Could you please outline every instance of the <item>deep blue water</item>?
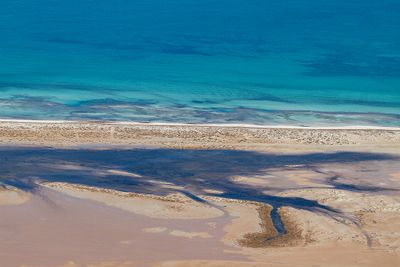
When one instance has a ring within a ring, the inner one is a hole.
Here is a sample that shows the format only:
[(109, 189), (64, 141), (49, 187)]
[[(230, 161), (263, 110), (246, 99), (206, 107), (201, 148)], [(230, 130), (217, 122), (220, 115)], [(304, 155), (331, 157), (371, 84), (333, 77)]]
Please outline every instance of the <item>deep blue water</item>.
[(392, 0), (217, 0), (1, 0), (0, 5), (0, 118), (52, 119), (78, 119), (183, 122), (239, 122), (264, 124), (317, 125), (375, 125), (400, 126), (400, 0)]

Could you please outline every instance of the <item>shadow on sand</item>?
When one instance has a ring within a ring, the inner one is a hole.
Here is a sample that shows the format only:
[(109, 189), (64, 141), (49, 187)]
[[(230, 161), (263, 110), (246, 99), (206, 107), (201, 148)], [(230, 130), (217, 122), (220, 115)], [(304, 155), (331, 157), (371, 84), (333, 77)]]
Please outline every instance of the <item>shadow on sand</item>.
[[(198, 195), (217, 196), (227, 198), (254, 201), (265, 203), (273, 207), (271, 216), (278, 233), (283, 234), (285, 230), (277, 212), (278, 207), (287, 206), (324, 214), (335, 219), (344, 219), (344, 215), (340, 211), (312, 200), (299, 197), (283, 197), (264, 193), (269, 190), (268, 186), (254, 186), (232, 182), (232, 176), (246, 176), (265, 175), (269, 169), (275, 168), (287, 169), (294, 165), (314, 169), (319, 165), (340, 164), (351, 164), (368, 161), (394, 161), (399, 159), (392, 155), (372, 153), (339, 152), (335, 153), (285, 154), (274, 154), (245, 151), (217, 150), (186, 150), (164, 149), (112, 149), (106, 150), (84, 149), (17, 148), (11, 147), (2, 147), (0, 151), (0, 183), (14, 186), (27, 191), (35, 191), (38, 182), (67, 182), (137, 193), (148, 193), (160, 195), (166, 195), (177, 190), (163, 187), (158, 182), (170, 183), (176, 186), (182, 186), (186, 189), (179, 191), (196, 201), (203, 201)], [(371, 185), (359, 185), (343, 184), (338, 181), (337, 177), (327, 177), (326, 184), (333, 188), (352, 191), (367, 191), (393, 190)], [(209, 189), (221, 191), (221, 194), (211, 194)]]

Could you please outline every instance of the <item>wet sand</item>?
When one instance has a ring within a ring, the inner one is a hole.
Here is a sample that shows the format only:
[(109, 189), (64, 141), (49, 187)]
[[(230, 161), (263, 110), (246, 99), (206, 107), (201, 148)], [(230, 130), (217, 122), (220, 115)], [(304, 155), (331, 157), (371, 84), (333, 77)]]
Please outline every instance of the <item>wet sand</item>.
[[(151, 262), (173, 260), (177, 258), (215, 260), (228, 259), (245, 260), (243, 256), (222, 252), (228, 247), (219, 241), (223, 234), (221, 230), (208, 226), (209, 220), (196, 220), (156, 219), (135, 213), (127, 212), (91, 201), (70, 197), (66, 194), (61, 194), (49, 189), (42, 188), (40, 192), (32, 195), (29, 202), (17, 206), (13, 205), (0, 205), (0, 232), (0, 252), (1, 266), (7, 267), (24, 265), (45, 267), (60, 266), (69, 261), (83, 266), (117, 259), (117, 261), (132, 261), (138, 266), (149, 266)], [(211, 219), (213, 223), (220, 226), (229, 222), (229, 218), (221, 216)], [(192, 233), (207, 233), (207, 236), (198, 236)], [(160, 231), (148, 231), (157, 228), (166, 230)]]
[(0, 256), (2, 267), (48, 267), (213, 266), (398, 266), (400, 261), (400, 132), (395, 129), (310, 129), (168, 125), (39, 122), (9, 122), (0, 122), (0, 207)]

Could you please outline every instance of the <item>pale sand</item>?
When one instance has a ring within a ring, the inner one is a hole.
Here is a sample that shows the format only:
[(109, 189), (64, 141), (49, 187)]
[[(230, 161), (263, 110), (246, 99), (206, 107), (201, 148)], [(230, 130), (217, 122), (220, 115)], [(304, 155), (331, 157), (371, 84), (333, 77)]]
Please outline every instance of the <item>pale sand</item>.
[(392, 178), (392, 180), (396, 182), (400, 182), (400, 172), (396, 172), (391, 174)]
[[(279, 194), (282, 196), (290, 196), (303, 197), (317, 200), (321, 203), (340, 210), (345, 213), (349, 214), (350, 219), (353, 215), (357, 219), (364, 230), (368, 232), (372, 245), (391, 251), (394, 253), (400, 253), (400, 195), (394, 196), (374, 195), (370, 195), (363, 193), (350, 192), (342, 190), (330, 189), (319, 189), (317, 194), (311, 190), (300, 189), (302, 190), (294, 190)], [(305, 211), (290, 209), (291, 216), (298, 223), (302, 224), (302, 227), (313, 241), (326, 243), (331, 241), (336, 244), (349, 243), (355, 243), (366, 244), (367, 240), (362, 234), (358, 226), (347, 221), (345, 225), (339, 221), (333, 221), (326, 217)]]
[(192, 125), (201, 126), (210, 126), (222, 128), (225, 127), (250, 128), (280, 128), (287, 129), (285, 128), (298, 129), (352, 129), (356, 130), (363, 129), (394, 130), (400, 130), (400, 127), (375, 126), (367, 125), (340, 126), (331, 127), (329, 126), (307, 126), (285, 125), (265, 125), (242, 123), (198, 123), (194, 124), (190, 123), (180, 123), (158, 122), (145, 122), (123, 121), (98, 121), (66, 120), (40, 120), (18, 119), (0, 119), (0, 122), (8, 122), (31, 123), (47, 123), (62, 124), (77, 123), (86, 122), (103, 123), (112, 124), (135, 125), (165, 126), (194, 126)]
[(77, 198), (96, 200), (108, 206), (119, 208), (123, 210), (147, 216), (152, 218), (165, 219), (196, 219), (215, 218), (223, 215), (222, 211), (204, 204), (196, 202), (187, 197), (182, 194), (177, 193), (164, 197), (160, 197), (141, 194), (127, 193), (114, 190), (99, 189), (92, 187), (62, 183), (48, 183), (42, 185)]
[(174, 148), (243, 149), (261, 150), (274, 148), (279, 145), (279, 151), (290, 151), (295, 152), (305, 146), (314, 145), (311, 149), (318, 149), (322, 146), (324, 150), (340, 147), (354, 146), (367, 148), (372, 145), (396, 151), (400, 148), (400, 130), (396, 128), (363, 127), (347, 128), (313, 128), (266, 126), (245, 126), (236, 125), (226, 126), (171, 124), (121, 123), (91, 122), (36, 121), (2, 120), (0, 124), (0, 144), (8, 144), (50, 146), (73, 146), (92, 145), (105, 146), (109, 145), (134, 146), (148, 146)]
[(148, 233), (160, 233), (164, 232), (168, 230), (168, 228), (164, 227), (155, 227), (151, 228), (145, 228), (141, 230)]
[(398, 266), (399, 260), (398, 255), (388, 253), (377, 250), (365, 249), (355, 246), (342, 247), (334, 246), (328, 247), (300, 247), (281, 249), (275, 249), (273, 248), (268, 251), (259, 252), (257, 256), (258, 261), (251, 262), (229, 261), (176, 261), (164, 262), (154, 265), (154, 267), (224, 267), (228, 266), (237, 267), (276, 267), (280, 266), (289, 267), (307, 267), (311, 266), (336, 267), (346, 267), (350, 266), (355, 267), (362, 267), (366, 266), (370, 267), (383, 266), (387, 266), (394, 267)]
[[(107, 189), (102, 189), (93, 187), (64, 183), (44, 183), (43, 186), (64, 194), (78, 198), (91, 200), (137, 214), (144, 215), (152, 218), (165, 219), (209, 219), (221, 217), (226, 213), (232, 218), (231, 222), (223, 227), (224, 235), (223, 241), (230, 245), (237, 244), (237, 240), (241, 239), (247, 232), (257, 232), (261, 231), (258, 211), (257, 210), (260, 204), (246, 201), (232, 200), (216, 197), (210, 197), (201, 195), (197, 196), (207, 201), (216, 207), (210, 206), (196, 202), (181, 194), (176, 194), (163, 197), (159, 196), (128, 193)], [(191, 233), (173, 230), (169, 234), (180, 236), (191, 236), (209, 237), (208, 233)], [(171, 229), (161, 227), (143, 229), (144, 232), (153, 233), (161, 233)]]
[[(400, 197), (392, 196), (368, 196), (367, 194), (350, 192), (334, 189), (319, 189), (318, 194), (310, 190), (299, 189), (277, 194), (283, 196), (299, 196), (317, 200), (332, 207), (340, 209), (351, 216), (356, 216), (360, 221), (363, 229), (367, 231), (371, 238), (373, 247), (368, 249), (367, 240), (358, 226), (345, 219), (335, 220), (322, 214), (286, 207), (280, 208), (280, 213), (294, 222), (301, 231), (300, 239), (282, 246), (290, 249), (277, 248), (273, 246), (267, 249), (242, 248), (238, 242), (246, 233), (261, 232), (259, 215), (257, 210), (260, 205), (255, 203), (231, 200), (214, 197), (200, 196), (212, 204), (220, 206), (232, 218), (230, 223), (223, 226), (224, 235), (221, 241), (230, 246), (242, 249), (238, 251), (227, 249), (226, 252), (240, 254), (252, 259), (253, 263), (246, 262), (208, 261), (162, 262), (154, 266), (225, 266), (229, 263), (233, 266), (273, 266), (277, 264), (285, 266), (309, 266), (309, 264), (324, 264), (324, 266), (373, 266), (378, 263), (386, 264), (386, 266), (400, 261), (400, 201)], [(101, 202), (108, 205), (105, 199), (92, 194), (90, 188), (59, 183), (45, 185), (67, 195), (75, 195), (73, 191), (79, 192), (86, 198)], [(209, 238), (213, 236), (205, 232), (182, 231), (164, 227), (144, 228), (142, 231), (155, 234), (164, 233), (175, 236), (189, 238)], [(115, 201), (125, 202), (127, 197), (121, 197), (121, 193), (113, 190), (105, 190), (101, 193), (119, 197)], [(332, 256), (331, 252), (338, 253), (344, 253), (339, 261)], [(206, 218), (213, 218), (205, 211), (202, 215)], [(129, 205), (135, 206), (135, 196)], [(187, 205), (189, 209), (194, 203), (188, 201)], [(323, 258), (314, 259), (318, 256), (324, 254)], [(346, 247), (350, 251), (357, 254), (352, 254), (346, 251)], [(301, 265), (297, 260), (302, 259)]]
[[(203, 196), (208, 201), (223, 208), (231, 216), (231, 223), (223, 225), (224, 234), (221, 240), (228, 245), (232, 245), (232, 249), (225, 249), (226, 252), (240, 254), (249, 258), (253, 262), (219, 260), (185, 261), (164, 261), (147, 266), (244, 266), (309, 266), (313, 265), (334, 266), (386, 266), (394, 266), (400, 259), (398, 251), (399, 247), (399, 202), (397, 197), (380, 196), (379, 198), (357, 193), (347, 192), (334, 189), (321, 189), (318, 194), (314, 194), (312, 190), (303, 190), (290, 190), (279, 195), (291, 195), (307, 197), (342, 209), (346, 212), (359, 215), (363, 226), (373, 237), (373, 248), (368, 249), (365, 238), (360, 232), (357, 226), (351, 224), (343, 224), (321, 214), (289, 208), (281, 208), (282, 211), (302, 229), (302, 237), (296, 245), (290, 245), (290, 248), (240, 248), (238, 241), (247, 233), (261, 231), (259, 217), (257, 210), (260, 204)], [(73, 195), (81, 198), (90, 199), (107, 204), (107, 198), (99, 198), (94, 192), (103, 194), (126, 205), (136, 206), (138, 197), (157, 203), (160, 197), (136, 195), (127, 196), (126, 193), (109, 190), (57, 183), (45, 185), (67, 195)], [(175, 230), (173, 224), (167, 227), (163, 226), (157, 226), (150, 228), (142, 228), (140, 231), (155, 235), (165, 234), (191, 240), (196, 239), (208, 239), (214, 236), (207, 232)], [(94, 261), (90, 264), (82, 265), (74, 262), (70, 262), (63, 265), (46, 265), (51, 266), (73, 267), (78, 266), (92, 267), (103, 266), (115, 267), (124, 266), (144, 266), (134, 261), (121, 262), (109, 261), (105, 262)], [(121, 245), (131, 245), (132, 240), (120, 240)], [(204, 212), (202, 215), (206, 218), (216, 219)], [(148, 205), (149, 209), (157, 209), (157, 205)], [(195, 204), (187, 201), (188, 208)], [(43, 267), (40, 265), (30, 265), (34, 267)], [(169, 201), (174, 201), (169, 197), (165, 197)], [(233, 247), (241, 249), (234, 251)], [(126, 204), (127, 199), (132, 201)], [(378, 219), (378, 223), (372, 222)], [(208, 225), (214, 221), (208, 221)], [(81, 193), (76, 195), (75, 191)], [(118, 204), (114, 206), (121, 208)], [(129, 211), (134, 212), (135, 208)], [(339, 252), (341, 257), (337, 257)], [(177, 202), (181, 201), (178, 197)]]
[(197, 220), (191, 219), (186, 220), (158, 219), (102, 205), (94, 201), (75, 198), (42, 187), (39, 194), (34, 194), (29, 201), (23, 204), (11, 206), (0, 206), (0, 267), (18, 267), (22, 266), (43, 267), (70, 266), (152, 266), (154, 262), (181, 259), (185, 259), (244, 260), (244, 256), (224, 252), (228, 247), (219, 241), (223, 233), (217, 229), (211, 229), (207, 223), (214, 222), (222, 226), (229, 222), (229, 218), (218, 218)]
[[(11, 193), (15, 206), (1, 205), (0, 231), (11, 232), (3, 225), (11, 225), (14, 219), (27, 238), (13, 236), (8, 241), (16, 242), (14, 247), (0, 241), (0, 258), (20, 263), (3, 267), (19, 267), (23, 264), (30, 267), (79, 267), (188, 266), (241, 266), (400, 266), (400, 197), (398, 191), (385, 190), (400, 188), (400, 168), (399, 159), (390, 160), (342, 163), (329, 161), (315, 165), (290, 161), (282, 167), (270, 167), (251, 175), (232, 175), (229, 181), (240, 186), (259, 189), (267, 195), (289, 199), (301, 198), (340, 210), (342, 215), (338, 216), (322, 210), (310, 210), (285, 206), (278, 208), (289, 234), (268, 243), (266, 247), (243, 247), (241, 243), (249, 233), (263, 234), (271, 223), (259, 213), (260, 203), (227, 199), (216, 197), (224, 192), (211, 188), (204, 190), (196, 196), (206, 200), (208, 204), (196, 202), (178, 192), (186, 187), (163, 181), (149, 181), (163, 188), (168, 188), (177, 192), (166, 196), (145, 195), (64, 183), (44, 183), (46, 189), (57, 194), (72, 197), (79, 205), (65, 210), (78, 212), (68, 220), (75, 234), (74, 239), (61, 240), (63, 236), (70, 236), (70, 231), (61, 220), (45, 225), (57, 229), (58, 246), (52, 246), (51, 236), (39, 222), (23, 223), (34, 215), (45, 217), (52, 213), (30, 198), (22, 202), (15, 202), (16, 192)], [(0, 121), (0, 143), (4, 145), (63, 146), (91, 146), (96, 149), (121, 148), (148, 146), (169, 148), (230, 149), (250, 150), (281, 155), (302, 155), (309, 152), (322, 153), (340, 151), (381, 153), (400, 156), (400, 131), (396, 129), (355, 127), (351, 129), (274, 127), (265, 127), (246, 125), (213, 126), (209, 125), (183, 125), (41, 121)], [(89, 224), (83, 220), (86, 205), (96, 205), (94, 212), (106, 208), (109, 216), (93, 214), (96, 219)], [(147, 179), (138, 174), (124, 170), (100, 168), (96, 174), (103, 172), (135, 179)], [(86, 248), (84, 252), (72, 250), (73, 244), (89, 244), (94, 241), (95, 246)], [(85, 166), (65, 164), (59, 170), (82, 170)], [(51, 252), (50, 261), (43, 263), (42, 251)], [(26, 209), (26, 204), (30, 208), (31, 216), (15, 209), (19, 207)], [(116, 233), (107, 232), (103, 237), (97, 229), (108, 230), (111, 226)], [(27, 240), (36, 240), (37, 244), (20, 245)], [(135, 220), (127, 222), (124, 216), (134, 216)], [(140, 240), (143, 244), (135, 246), (135, 240)], [(162, 242), (167, 247), (162, 247), (158, 242)], [(74, 220), (83, 224), (72, 224)], [(32, 235), (32, 229), (38, 232)], [(132, 231), (132, 223), (136, 225)]]
[(197, 238), (211, 238), (212, 236), (206, 232), (190, 232), (184, 231), (174, 230), (170, 232), (169, 231), (169, 235), (186, 238), (190, 239)]
[(30, 198), (29, 194), (15, 188), (5, 187), (0, 187), (0, 206), (3, 205), (19, 205), (24, 203), (28, 201)]

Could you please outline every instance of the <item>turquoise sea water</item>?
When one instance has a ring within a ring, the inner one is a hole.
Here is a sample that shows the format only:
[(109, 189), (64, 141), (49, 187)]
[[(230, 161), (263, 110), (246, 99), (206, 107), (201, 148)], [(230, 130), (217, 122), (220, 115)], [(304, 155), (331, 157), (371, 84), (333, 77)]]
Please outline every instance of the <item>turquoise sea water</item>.
[(209, 123), (242, 123), (305, 125), (369, 125), (400, 126), (400, 15), (400, 0), (281, 0), (130, 0), (2, 0), (0, 4), (0, 117), (32, 119), (77, 119)]

